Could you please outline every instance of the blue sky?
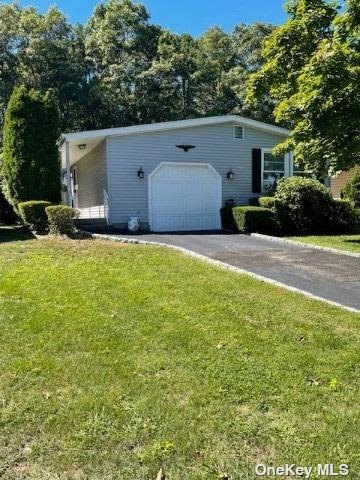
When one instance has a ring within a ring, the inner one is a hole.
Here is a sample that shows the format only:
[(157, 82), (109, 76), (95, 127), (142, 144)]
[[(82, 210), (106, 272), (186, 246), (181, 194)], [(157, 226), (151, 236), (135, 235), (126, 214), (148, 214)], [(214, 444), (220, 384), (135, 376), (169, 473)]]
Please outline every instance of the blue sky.
[[(197, 36), (213, 25), (219, 25), (229, 32), (237, 23), (251, 23), (258, 21), (278, 24), (284, 22), (285, 18), (283, 7), (284, 0), (163, 0), (143, 0), (139, 3), (145, 4), (151, 15), (151, 23), (157, 23), (175, 32), (180, 33), (187, 32)], [(66, 14), (72, 23), (83, 22), (90, 16), (93, 9), (100, 0), (59, 0), (55, 1), (37, 0), (19, 0), (18, 4), (36, 6), (41, 11), (46, 11), (50, 5), (55, 4)]]

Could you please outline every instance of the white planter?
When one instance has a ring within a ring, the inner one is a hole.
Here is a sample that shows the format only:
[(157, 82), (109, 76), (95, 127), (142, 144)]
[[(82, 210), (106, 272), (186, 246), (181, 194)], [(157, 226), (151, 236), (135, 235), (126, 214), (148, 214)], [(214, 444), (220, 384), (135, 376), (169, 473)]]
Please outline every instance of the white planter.
[(128, 222), (128, 230), (131, 232), (137, 232), (139, 229), (140, 225), (138, 219), (138, 217), (131, 217), (129, 221)]

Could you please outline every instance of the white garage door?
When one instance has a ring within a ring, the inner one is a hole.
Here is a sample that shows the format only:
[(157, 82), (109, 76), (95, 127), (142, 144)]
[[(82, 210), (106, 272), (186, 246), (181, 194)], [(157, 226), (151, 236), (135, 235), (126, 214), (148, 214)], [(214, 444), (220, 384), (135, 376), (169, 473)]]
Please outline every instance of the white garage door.
[(154, 232), (171, 231), (215, 230), (220, 228), (221, 190), (222, 181), (220, 176), (209, 164), (163, 163), (149, 176), (149, 205), (150, 227)]

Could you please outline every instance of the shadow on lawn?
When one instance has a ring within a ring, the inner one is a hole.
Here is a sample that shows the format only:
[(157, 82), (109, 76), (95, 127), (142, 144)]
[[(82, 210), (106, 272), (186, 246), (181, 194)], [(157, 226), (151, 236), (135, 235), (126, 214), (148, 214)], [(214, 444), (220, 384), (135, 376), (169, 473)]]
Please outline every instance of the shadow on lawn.
[(17, 241), (33, 240), (35, 237), (30, 231), (30, 230), (23, 226), (19, 226), (15, 225), (11, 226), (5, 225), (0, 224), (0, 243), (12, 242)]
[(346, 242), (344, 243), (352, 243), (360, 245), (360, 238), (359, 240), (355, 239), (349, 239), (344, 241)]

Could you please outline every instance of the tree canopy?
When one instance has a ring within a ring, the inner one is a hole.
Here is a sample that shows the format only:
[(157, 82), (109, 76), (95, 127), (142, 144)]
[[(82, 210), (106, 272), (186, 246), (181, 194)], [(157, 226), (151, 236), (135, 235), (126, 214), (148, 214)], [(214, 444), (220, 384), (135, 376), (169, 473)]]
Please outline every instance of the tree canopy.
[(248, 92), (248, 100), (253, 106), (269, 97), (275, 101), (274, 112), (276, 121), (289, 126), (292, 130), (290, 137), (277, 147), (277, 153), (293, 150), (297, 162), (321, 176), (326, 175), (329, 171), (336, 171), (346, 169), (360, 163), (360, 39), (359, 26), (360, 6), (357, 0), (348, 0), (344, 11), (339, 11), (336, 3), (323, 0), (298, 0), (287, 3), (287, 7), (290, 17), (286, 23), (273, 31), (264, 44), (262, 52), (265, 62), (263, 66), (250, 76)]
[(296, 162), (320, 175), (325, 175), (329, 169), (337, 171), (359, 164), (360, 64), (359, 4), (357, 0), (348, 0), (341, 10), (342, 0), (289, 0), (285, 5), (290, 19), (279, 27), (260, 23), (251, 25), (239, 24), (229, 33), (215, 26), (196, 39), (188, 34), (176, 34), (150, 22), (150, 14), (144, 6), (132, 0), (109, 0), (98, 4), (86, 25), (70, 25), (63, 14), (54, 6), (42, 14), (33, 7), (22, 8), (17, 4), (0, 4), (0, 143), (6, 105), (15, 86), (20, 84), (43, 93), (51, 89), (59, 104), (61, 131), (72, 131), (165, 121), (201, 116), (235, 113), (259, 120), (290, 127), (291, 136), (279, 146), (278, 151), (294, 150)]
[(272, 114), (267, 105), (254, 108), (245, 103), (245, 88), (250, 71), (256, 71), (262, 64), (260, 49), (262, 41), (274, 28), (268, 24), (237, 25), (232, 33), (227, 33), (215, 26), (198, 38), (186, 34), (178, 35), (150, 22), (150, 15), (144, 6), (131, 0), (109, 0), (98, 5), (86, 25), (70, 25), (63, 14), (54, 5), (45, 13), (39, 13), (35, 7), (22, 7), (17, 4), (0, 4), (0, 132), (6, 106), (14, 87), (19, 84), (44, 93), (51, 88), (58, 100), (62, 131), (112, 127), (226, 113), (238, 113), (265, 120), (271, 119)]

